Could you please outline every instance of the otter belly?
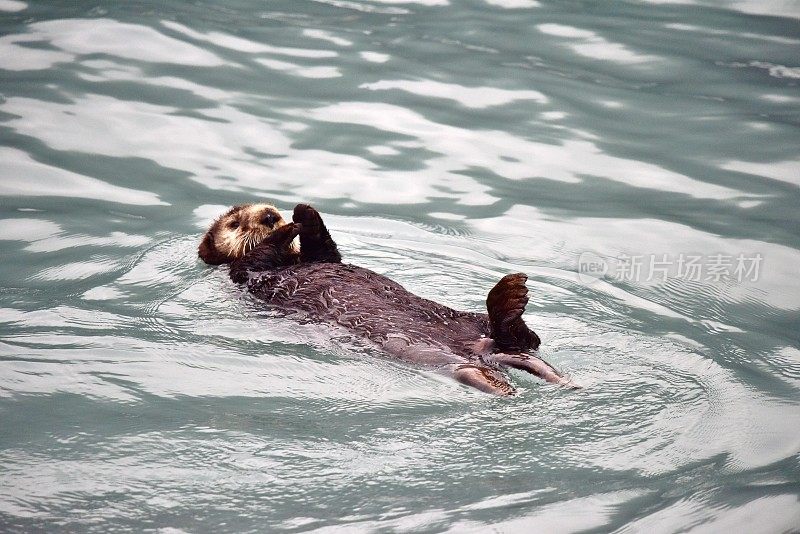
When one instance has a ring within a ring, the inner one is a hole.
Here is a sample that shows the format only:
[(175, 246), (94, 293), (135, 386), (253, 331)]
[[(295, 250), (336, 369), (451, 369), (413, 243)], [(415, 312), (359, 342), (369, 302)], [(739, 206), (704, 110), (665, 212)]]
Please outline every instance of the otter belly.
[(338, 325), (377, 344), (387, 352), (400, 359), (431, 366), (461, 363), (477, 358), (476, 347), (481, 337), (490, 335), (487, 315), (459, 311), (415, 295), (390, 279), (364, 268), (338, 263), (305, 263), (263, 272), (248, 282), (248, 290), (274, 309), (289, 314), (299, 314), (301, 318)]

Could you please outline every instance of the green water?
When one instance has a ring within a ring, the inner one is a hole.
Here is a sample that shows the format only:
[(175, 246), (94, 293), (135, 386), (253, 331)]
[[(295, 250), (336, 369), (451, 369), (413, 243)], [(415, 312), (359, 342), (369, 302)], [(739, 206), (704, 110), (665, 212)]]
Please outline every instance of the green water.
[[(133, 2), (67, 3), (0, 1), (0, 532), (58, 531), (263, 532), (796, 532), (800, 525), (800, 212), (800, 5), (797, 1), (571, 2), (516, 0)], [(517, 398), (491, 398), (430, 372), (383, 359), (332, 331), (273, 317), (229, 282), (225, 268), (209, 269), (196, 260), (198, 238), (211, 219), (231, 204), (269, 200), (287, 213), (297, 202), (311, 202), (323, 213), (346, 259), (387, 275), (419, 294), (465, 310), (481, 311), (487, 291), (504, 273), (525, 271), (531, 298), (525, 318), (543, 339), (542, 355), (586, 387), (569, 392), (514, 372)]]

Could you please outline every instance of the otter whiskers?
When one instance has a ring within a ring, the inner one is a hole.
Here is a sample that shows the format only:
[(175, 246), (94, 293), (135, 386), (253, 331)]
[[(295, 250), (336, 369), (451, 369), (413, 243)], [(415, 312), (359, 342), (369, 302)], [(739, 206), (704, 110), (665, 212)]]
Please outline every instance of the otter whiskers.
[(267, 235), (260, 232), (258, 233), (249, 233), (239, 236), (237, 240), (234, 248), (237, 252), (237, 256), (242, 256), (251, 250), (263, 240)]

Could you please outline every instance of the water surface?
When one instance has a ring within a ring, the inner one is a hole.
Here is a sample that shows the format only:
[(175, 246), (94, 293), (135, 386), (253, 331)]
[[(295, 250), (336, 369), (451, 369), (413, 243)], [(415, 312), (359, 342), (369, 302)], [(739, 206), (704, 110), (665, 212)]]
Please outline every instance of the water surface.
[[(800, 259), (800, 7), (795, 1), (571, 2), (512, 0), (137, 2), (104, 2), (82, 5), (0, 0), (0, 487), (0, 531), (233, 531), (596, 532), (790, 532), (800, 526), (800, 287), (796, 281)], [(270, 201), (288, 213), (296, 202), (312, 202), (324, 215), (347, 260), (386, 274), (420, 295), (466, 310), (482, 311), (486, 292), (506, 272), (527, 272), (531, 297), (526, 319), (543, 339), (542, 355), (586, 387), (573, 393), (514, 372), (517, 398), (492, 398), (427, 371), (392, 362), (336, 333), (272, 317), (228, 281), (225, 268), (208, 269), (195, 258), (199, 235), (226, 206), (246, 201)]]

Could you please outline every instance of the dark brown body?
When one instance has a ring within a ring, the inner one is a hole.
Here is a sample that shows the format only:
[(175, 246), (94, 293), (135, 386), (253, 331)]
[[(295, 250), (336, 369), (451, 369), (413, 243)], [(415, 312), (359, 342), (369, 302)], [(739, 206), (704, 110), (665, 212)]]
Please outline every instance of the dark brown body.
[[(450, 374), (460, 381), (487, 392), (510, 395), (515, 391), (501, 371), (506, 366), (522, 369), (552, 382), (573, 385), (550, 366), (530, 353), (539, 347), (539, 337), (526, 326), (521, 317), (528, 299), (524, 273), (505, 276), (490, 292), (487, 301), (487, 314), (459, 311), (413, 294), (395, 282), (368, 269), (342, 263), (338, 250), (315, 209), (300, 204), (294, 210), (293, 222), (277, 229), (242, 257), (231, 261), (231, 278), (238, 283), (247, 283), (248, 290), (272, 308), (298, 320), (320, 322), (337, 325), (358, 336), (371, 341), (395, 358)], [(300, 235), (300, 255), (290, 245), (296, 235)]]
[(300, 312), (298, 316), (339, 325), (360, 336), (369, 339), (402, 360), (432, 366), (461, 363), (477, 355), (475, 348), (481, 345), (480, 340), (490, 335), (488, 315), (458, 311), (415, 295), (391, 280), (368, 269), (340, 263), (307, 263), (280, 268), (262, 273), (248, 282), (248, 290), (277, 309), (289, 312)]

